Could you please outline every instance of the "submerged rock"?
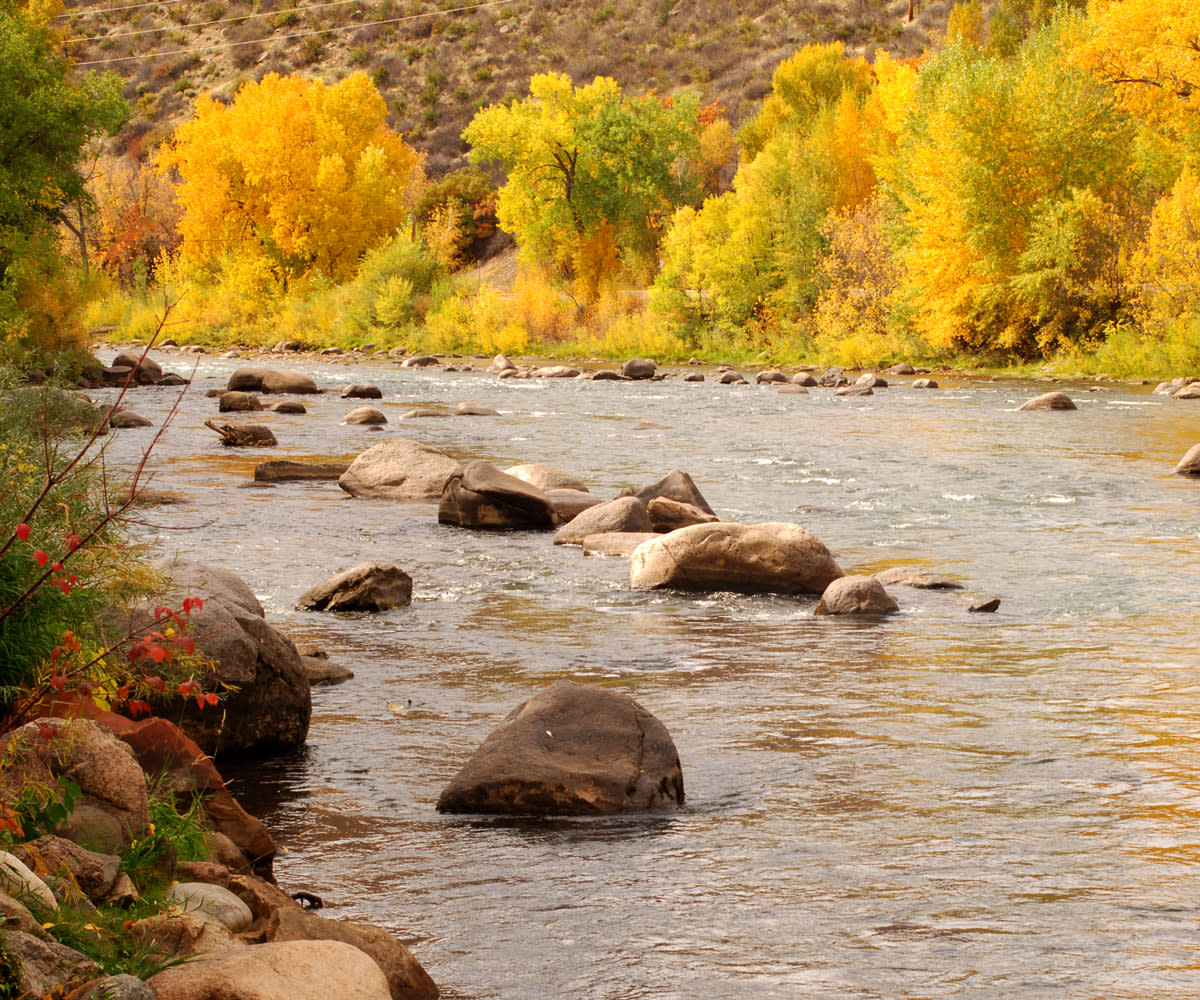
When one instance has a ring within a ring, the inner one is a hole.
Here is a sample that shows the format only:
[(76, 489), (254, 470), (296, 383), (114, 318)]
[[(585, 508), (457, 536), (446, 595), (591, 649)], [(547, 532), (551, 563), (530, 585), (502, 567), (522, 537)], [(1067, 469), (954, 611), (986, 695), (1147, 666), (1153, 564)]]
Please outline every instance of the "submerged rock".
[(1028, 400), (1017, 407), (1017, 411), (1058, 410), (1076, 410), (1077, 406), (1066, 394), (1060, 391), (1051, 391)]
[(377, 562), (362, 563), (328, 579), (304, 593), (298, 601), (298, 607), (307, 610), (338, 612), (380, 611), (410, 605), (412, 596), (412, 580), (408, 573), (396, 566)]

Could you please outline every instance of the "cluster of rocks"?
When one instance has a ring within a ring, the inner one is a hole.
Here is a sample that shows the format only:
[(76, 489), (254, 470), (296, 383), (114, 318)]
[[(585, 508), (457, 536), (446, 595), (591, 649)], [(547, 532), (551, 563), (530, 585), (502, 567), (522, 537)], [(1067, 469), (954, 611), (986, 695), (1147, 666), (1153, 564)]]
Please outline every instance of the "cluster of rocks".
[(1195, 399), (1200, 398), (1200, 378), (1192, 377), (1178, 377), (1172, 380), (1159, 383), (1153, 391), (1155, 394), (1166, 395), (1174, 399)]
[[(0, 853), (0, 935), (21, 996), (68, 996), (82, 1000), (189, 1000), (200, 997), (350, 996), (367, 1000), (434, 1000), (439, 990), (405, 945), (381, 928), (350, 921), (329, 920), (306, 910), (273, 882), (269, 863), (276, 850), (267, 831), (233, 801), (207, 755), (172, 723), (157, 717), (138, 723), (96, 710), (96, 720), (44, 718), (6, 734), (0, 744), (0, 793), (8, 802), (33, 781), (49, 788), (66, 779), (78, 785), (80, 795), (68, 820), (58, 830)], [(152, 963), (169, 966), (143, 982), (129, 975), (106, 976), (92, 960), (55, 940), (49, 933), (65, 904), (74, 912), (100, 905), (130, 907), (139, 901), (139, 887), (120, 868), (122, 854), (141, 841), (153, 841), (146, 774), (158, 775), (186, 803), (199, 794), (209, 832), (206, 837), (211, 862), (180, 862), (169, 848), (157, 855), (155, 875), (172, 883), (163, 910), (127, 922), (125, 932)]]

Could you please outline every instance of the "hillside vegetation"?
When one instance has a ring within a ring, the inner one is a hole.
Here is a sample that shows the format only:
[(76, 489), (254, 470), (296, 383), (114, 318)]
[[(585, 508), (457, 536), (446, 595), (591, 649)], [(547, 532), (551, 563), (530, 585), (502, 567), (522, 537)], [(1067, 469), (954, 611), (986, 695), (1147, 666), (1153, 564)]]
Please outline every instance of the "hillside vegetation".
[(460, 136), (476, 111), (486, 105), (525, 95), (531, 75), (550, 71), (566, 73), (578, 84), (609, 75), (632, 94), (693, 88), (704, 103), (720, 102), (735, 123), (750, 113), (769, 90), (774, 66), (809, 42), (843, 41), (849, 52), (868, 54), (880, 47), (899, 57), (920, 53), (932, 32), (945, 28), (949, 0), (919, 3), (913, 22), (907, 21), (908, 0), (753, 0), (737, 5), (689, 0), (491, 0), (340, 0), (312, 3), (293, 0), (172, 0), (132, 6), (112, 0), (67, 3), (65, 21), (72, 36), (66, 50), (85, 68), (114, 71), (127, 80), (124, 92), (137, 112), (124, 138), (149, 133), (149, 145), (189, 114), (195, 95), (206, 90), (228, 100), (246, 80), (296, 73), (333, 82), (356, 70), (366, 71), (387, 102), (389, 124), (428, 156), (428, 170), (435, 176), (462, 165), (467, 149)]

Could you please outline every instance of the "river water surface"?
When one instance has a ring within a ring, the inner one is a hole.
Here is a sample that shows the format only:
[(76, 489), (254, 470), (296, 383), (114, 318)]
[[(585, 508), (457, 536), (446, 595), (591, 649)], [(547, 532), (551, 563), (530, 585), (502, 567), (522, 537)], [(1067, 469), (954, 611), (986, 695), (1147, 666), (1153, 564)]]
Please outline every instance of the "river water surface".
[[(913, 390), (903, 378), (865, 398), (686, 382), (499, 381), (487, 374), (286, 359), (328, 388), (359, 380), (380, 385), (389, 422), (382, 434), (338, 423), (355, 404), (333, 392), (305, 399), (307, 415), (255, 414), (281, 441), (271, 451), (223, 449), (202, 421), (219, 415), (204, 391), (223, 386), (239, 361), (206, 359), (149, 462), (154, 486), (187, 502), (152, 511), (161, 548), (210, 560), (246, 578), (276, 625), (355, 670), (354, 681), (316, 690), (309, 742), (299, 755), (236, 773), (235, 789), (285, 849), (275, 867), (282, 886), (324, 896), (328, 915), (378, 922), (406, 940), (447, 997), (559, 1000), (566, 998), (1200, 998), (1200, 485), (1170, 472), (1200, 434), (1200, 405), (1121, 385), (1067, 385), (1079, 412), (1014, 412), (1047, 384), (943, 380), (941, 390)], [(825, 541), (847, 573), (914, 564), (966, 583), (961, 595), (892, 588), (903, 611), (881, 622), (813, 617), (814, 599), (633, 592), (625, 559), (590, 558), (539, 533), (485, 534), (438, 526), (433, 505), (351, 499), (333, 483), (252, 486), (253, 465), (268, 458), (348, 459), (391, 435), (417, 438), (463, 458), (560, 464), (606, 497), (655, 481), (675, 466), (690, 473), (718, 515), (738, 521), (795, 520)], [(629, 693), (667, 725), (682, 757), (688, 805), (676, 814), (548, 822), (440, 816), (433, 807), (442, 788), (511, 707), (561, 677)], [(414, 577), (414, 604), (382, 615), (341, 617), (295, 611), (298, 595), (328, 576), (367, 559), (397, 563)], [(468, 398), (496, 407), (502, 416), (400, 420), (413, 407), (447, 408)], [(177, 391), (136, 389), (129, 407), (160, 420)], [(125, 430), (111, 444), (114, 460), (132, 463), (153, 432)], [(971, 600), (1000, 597), (997, 614), (968, 614)], [(187, 375), (193, 361), (163, 353), (163, 365)]]

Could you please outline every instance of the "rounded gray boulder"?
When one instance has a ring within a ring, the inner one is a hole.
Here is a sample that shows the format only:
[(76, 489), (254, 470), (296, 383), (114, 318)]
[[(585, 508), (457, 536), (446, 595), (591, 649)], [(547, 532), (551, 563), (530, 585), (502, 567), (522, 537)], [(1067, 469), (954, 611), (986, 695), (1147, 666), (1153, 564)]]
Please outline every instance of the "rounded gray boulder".
[(676, 748), (664, 725), (631, 697), (603, 688), (560, 680), (515, 708), (489, 736), (442, 793), (436, 806), (440, 812), (465, 813), (559, 815), (597, 815), (677, 807), (684, 802), (683, 776)]

